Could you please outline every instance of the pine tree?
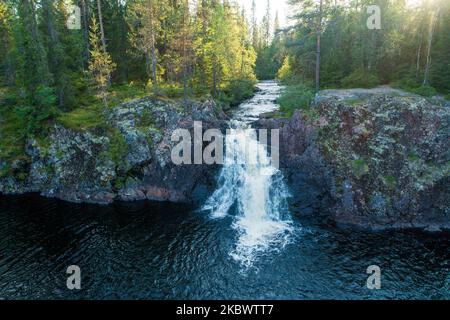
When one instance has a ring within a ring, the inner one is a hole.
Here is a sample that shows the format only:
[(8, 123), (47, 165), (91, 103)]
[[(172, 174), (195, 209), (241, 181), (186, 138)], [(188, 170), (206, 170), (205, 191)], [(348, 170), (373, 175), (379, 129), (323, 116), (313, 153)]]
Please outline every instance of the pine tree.
[(2, 84), (10, 86), (14, 86), (14, 73), (11, 54), (12, 48), (12, 25), (11, 27), (12, 14), (9, 7), (7, 3), (2, 2), (0, 5), (0, 85)]
[(34, 104), (41, 104), (42, 96), (48, 89), (52, 83), (52, 78), (48, 68), (47, 55), (42, 42), (42, 38), (39, 32), (36, 17), (36, 9), (34, 0), (23, 0), (18, 3), (18, 14), (19, 22), (18, 29), (15, 35), (16, 40), (18, 43), (19, 62), (18, 77), (19, 85), (25, 89), (28, 99)]
[(90, 55), (89, 70), (96, 85), (98, 92), (98, 96), (103, 102), (106, 108), (109, 105), (107, 100), (108, 94), (109, 81), (111, 74), (114, 70), (116, 68), (116, 64), (112, 60), (110, 56), (103, 46), (101, 39), (101, 34), (99, 31), (99, 26), (94, 16), (92, 19), (90, 34)]
[(56, 88), (56, 93), (59, 106), (62, 107), (73, 98), (69, 96), (71, 89), (72, 84), (70, 80), (65, 49), (61, 39), (61, 34), (64, 34), (65, 22), (66, 18), (61, 10), (64, 8), (62, 1), (46, 0), (41, 0), (41, 11), (42, 9), (40, 28), (42, 31), (43, 44), (47, 54), (49, 70), (53, 76), (54, 84)]
[(256, 13), (256, 5), (255, 0), (253, 0), (252, 4), (251, 15), (251, 22), (252, 40), (252, 44), (256, 51), (257, 50), (258, 50), (260, 46), (259, 31), (258, 23)]
[(271, 17), (271, 11), (270, 0), (267, 0), (266, 14), (265, 15), (263, 19), (262, 25), (263, 33), (263, 44), (265, 47), (269, 46), (271, 39), (272, 31), (271, 26), (272, 28)]
[(157, 45), (156, 41), (157, 39), (157, 35), (161, 28), (160, 22), (158, 19), (158, 8), (154, 0), (135, 0), (129, 9), (129, 16), (131, 20), (130, 25), (131, 28), (130, 41), (134, 48), (143, 53), (145, 57), (147, 69), (147, 74), (151, 80), (153, 85), (158, 86), (158, 81), (157, 68), (158, 68)]

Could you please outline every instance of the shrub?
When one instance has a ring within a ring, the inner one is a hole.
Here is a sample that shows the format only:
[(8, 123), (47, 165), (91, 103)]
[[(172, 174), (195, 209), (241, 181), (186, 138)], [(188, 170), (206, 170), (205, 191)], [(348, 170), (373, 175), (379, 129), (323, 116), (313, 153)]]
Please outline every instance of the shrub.
[(35, 98), (35, 102), (39, 107), (44, 108), (51, 108), (51, 107), (56, 105), (57, 98), (56, 97), (54, 89), (51, 88), (46, 86), (39, 86), (36, 92)]
[(228, 104), (231, 106), (236, 106), (247, 99), (251, 98), (254, 93), (255, 82), (249, 79), (236, 79), (230, 81), (218, 98), (222, 102)]
[(309, 109), (310, 104), (314, 97), (313, 91), (309, 88), (302, 84), (294, 86), (288, 86), (281, 95), (278, 100), (278, 102), (280, 105), (280, 111), (286, 115), (286, 116), (291, 117), (297, 109), (301, 109), (305, 110)]
[(365, 159), (356, 159), (358, 160), (354, 160), (352, 164), (352, 170), (354, 175), (359, 179), (360, 179), (370, 171), (369, 167), (364, 160)]
[(151, 93), (157, 97), (164, 98), (169, 98), (171, 99), (180, 98), (184, 96), (184, 88), (181, 86), (174, 84), (162, 84), (164, 85), (153, 86), (151, 89)]
[(433, 87), (426, 85), (424, 86), (419, 86), (421, 87), (411, 89), (410, 91), (419, 95), (427, 97), (431, 97), (436, 95), (437, 93), (436, 89)]
[(365, 72), (363, 69), (358, 69), (346, 77), (342, 79), (341, 85), (346, 88), (353, 88), (357, 87), (368, 88), (372, 88), (377, 86), (381, 83), (379, 79), (376, 75)]
[(437, 90), (434, 87), (427, 85), (424, 86), (415, 79), (411, 78), (405, 78), (407, 79), (402, 79), (395, 82), (392, 85), (399, 88), (422, 96), (429, 97), (435, 96), (437, 94)]
[(277, 74), (277, 80), (278, 80), (283, 84), (290, 84), (294, 77), (290, 64), (289, 57), (287, 57), (289, 56), (285, 57), (283, 64), (279, 70)]
[(111, 160), (119, 167), (121, 165), (125, 158), (128, 152), (128, 146), (125, 139), (119, 130), (114, 130), (110, 139), (110, 143), (108, 152)]

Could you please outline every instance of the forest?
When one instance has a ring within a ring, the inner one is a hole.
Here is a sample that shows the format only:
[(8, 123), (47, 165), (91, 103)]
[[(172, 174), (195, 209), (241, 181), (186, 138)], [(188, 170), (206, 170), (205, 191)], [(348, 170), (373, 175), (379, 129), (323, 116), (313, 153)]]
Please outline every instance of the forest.
[[(233, 106), (252, 96), (257, 81), (276, 78), (287, 86), (279, 102), (288, 113), (297, 108), (306, 108), (317, 90), (327, 88), (372, 87), (388, 84), (426, 96), (440, 95), (449, 97), (450, 83), (450, 2), (446, 0), (289, 0), (291, 14), (288, 26), (280, 26), (279, 13), (272, 10), (270, 0), (254, 2), (249, 13), (233, 0), (194, 0), (3, 0), (0, 4), (0, 108), (0, 155), (7, 158), (19, 155), (27, 136), (44, 137), (55, 121), (72, 128), (84, 129), (101, 125), (101, 113), (104, 109), (129, 100), (150, 95), (164, 99), (201, 99), (212, 98), (224, 106)], [(368, 5), (378, 5), (381, 10), (381, 28), (373, 30), (367, 27)], [(80, 13), (80, 28), (68, 28), (72, 5), (78, 6)], [(256, 5), (266, 5), (266, 13), (261, 20), (256, 14)]]
[[(428, 97), (440, 94), (450, 99), (450, 10), (450, 2), (445, 0), (390, 1), (386, 0), (369, 1), (363, 0), (348, 1), (290, 0), (292, 7), (301, 9), (295, 11), (293, 17), (295, 24), (279, 33), (267, 50), (273, 52), (278, 67), (282, 63), (276, 77), (289, 86), (280, 102), (285, 110), (291, 111), (296, 108), (307, 108), (315, 92), (320, 89), (339, 88), (369, 88), (381, 85), (388, 85)], [(366, 22), (371, 15), (366, 8), (371, 5), (379, 5), (381, 16), (381, 29), (369, 29)]]

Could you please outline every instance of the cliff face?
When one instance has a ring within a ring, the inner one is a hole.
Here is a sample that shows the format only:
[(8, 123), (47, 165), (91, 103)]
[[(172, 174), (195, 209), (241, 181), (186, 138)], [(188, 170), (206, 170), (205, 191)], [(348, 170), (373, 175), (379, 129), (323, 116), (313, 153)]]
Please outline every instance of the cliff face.
[[(404, 94), (394, 96), (369, 92), (363, 93), (343, 91), (326, 91), (318, 95), (311, 110), (305, 114), (299, 111), (291, 120), (261, 120), (261, 126), (281, 127), (281, 150), (282, 164), (294, 193), (299, 187), (306, 189), (309, 185), (314, 192), (305, 199), (306, 203), (326, 199), (335, 220), (340, 223), (376, 229), (393, 228), (426, 228), (432, 231), (450, 227), (450, 197), (449, 190), (450, 148), (449, 129), (450, 111), (448, 107), (432, 104), (421, 97)], [(296, 205), (301, 208), (303, 199), (294, 199)]]
[[(171, 157), (172, 146), (171, 137), (173, 130), (180, 128), (193, 129), (193, 121), (202, 121), (205, 128), (211, 127), (218, 128), (225, 126), (225, 116), (212, 101), (184, 106), (180, 104), (155, 100), (148, 98), (112, 108), (106, 116), (105, 128), (87, 131), (72, 130), (56, 125), (47, 141), (43, 143), (33, 139), (29, 140), (25, 151), (27, 156), (24, 160), (18, 160), (8, 166), (13, 168), (13, 173), (0, 179), (0, 192), (6, 194), (17, 194), (29, 192), (38, 192), (43, 195), (73, 202), (81, 202), (106, 204), (116, 200), (128, 201), (145, 199), (162, 201), (183, 202), (194, 202), (200, 200), (214, 188), (217, 168), (209, 166), (176, 166), (172, 164)], [(9, 165), (4, 161), (0, 161), (0, 166)]]
[[(321, 92), (315, 100), (311, 109), (306, 112), (299, 111), (290, 119), (261, 119), (257, 125), (267, 129), (280, 128), (280, 155), (281, 167), (290, 185), (293, 206), (302, 214), (331, 211), (332, 216), (338, 223), (354, 225), (372, 229), (395, 228), (425, 228), (431, 230), (450, 229), (449, 167), (450, 163), (450, 112), (448, 107), (400, 92), (381, 92), (350, 90), (334, 90)], [(171, 138), (173, 130), (180, 128), (192, 130), (194, 120), (203, 122), (204, 128), (227, 128), (226, 116), (212, 101), (185, 106), (172, 102), (143, 99), (113, 108), (107, 113), (105, 128), (86, 131), (72, 130), (57, 124), (45, 142), (32, 139), (28, 141), (25, 158), (8, 163), (0, 159), (0, 169), (9, 166), (13, 171), (0, 179), (0, 193), (15, 194), (32, 192), (69, 201), (106, 204), (114, 201), (153, 200), (192, 203), (200, 203), (215, 190), (218, 167), (205, 165), (173, 165), (170, 157), (173, 144)]]

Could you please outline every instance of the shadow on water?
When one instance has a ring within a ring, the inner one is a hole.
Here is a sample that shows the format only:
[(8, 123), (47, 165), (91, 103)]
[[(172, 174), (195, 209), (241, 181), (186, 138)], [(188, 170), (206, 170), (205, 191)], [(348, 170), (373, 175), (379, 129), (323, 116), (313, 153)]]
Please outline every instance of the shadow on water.
[[(229, 254), (235, 244), (237, 235), (231, 227), (231, 217), (220, 220), (213, 220), (187, 206), (151, 202), (119, 203), (109, 206), (80, 205), (42, 198), (36, 195), (15, 197), (0, 197), (0, 299), (40, 299), (51, 298), (82, 299), (86, 298), (105, 299), (336, 299), (384, 298), (405, 299), (449, 299), (449, 234), (430, 234), (413, 231), (372, 233), (338, 228), (313, 216), (304, 217), (294, 214), (294, 223), (297, 231), (294, 241), (281, 251), (262, 253), (252, 269), (242, 271), (242, 266), (231, 258)], [(80, 266), (82, 274), (82, 290), (75, 292), (66, 289), (66, 267), (74, 264)], [(374, 264), (380, 266), (382, 271), (382, 289), (378, 291), (368, 290), (365, 286), (367, 277), (366, 268)]]

